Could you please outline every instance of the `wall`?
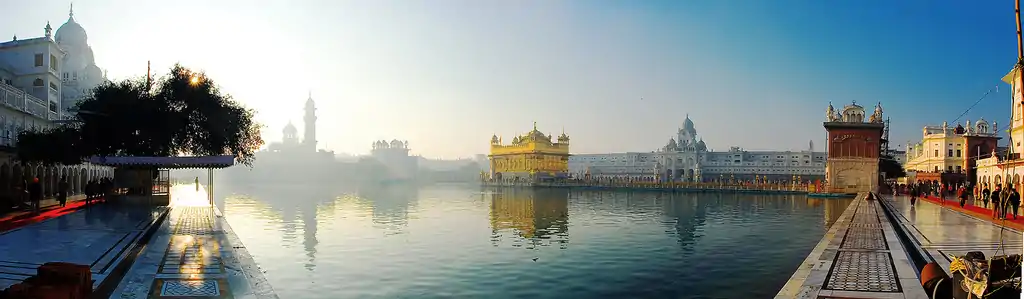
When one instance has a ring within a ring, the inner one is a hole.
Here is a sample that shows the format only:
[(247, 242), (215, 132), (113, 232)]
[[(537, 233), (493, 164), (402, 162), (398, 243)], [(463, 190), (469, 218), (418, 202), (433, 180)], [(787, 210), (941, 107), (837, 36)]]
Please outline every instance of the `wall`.
[(880, 149), (881, 128), (850, 128), (834, 127), (832, 128), (827, 128), (828, 134), (828, 155), (829, 159), (835, 158), (852, 157), (879, 158)]

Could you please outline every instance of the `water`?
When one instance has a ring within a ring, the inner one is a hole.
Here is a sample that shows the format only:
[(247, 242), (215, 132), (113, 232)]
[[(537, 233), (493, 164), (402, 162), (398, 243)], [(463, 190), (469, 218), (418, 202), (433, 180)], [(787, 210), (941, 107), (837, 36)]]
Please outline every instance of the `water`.
[(222, 210), (281, 298), (772, 298), (850, 201), (831, 199), (818, 200), (794, 195), (678, 194), (651, 192), (630, 192), (547, 190), (483, 191), (478, 187), (451, 185), (365, 190), (300, 186), (220, 186), (217, 190)]

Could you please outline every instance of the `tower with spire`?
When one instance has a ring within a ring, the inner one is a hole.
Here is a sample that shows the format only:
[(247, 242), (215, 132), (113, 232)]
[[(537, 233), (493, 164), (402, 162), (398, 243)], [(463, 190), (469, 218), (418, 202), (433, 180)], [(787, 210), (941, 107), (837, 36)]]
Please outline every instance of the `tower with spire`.
[(316, 120), (317, 120), (315, 104), (311, 96), (311, 90), (305, 104), (304, 129), (303, 146), (312, 151), (316, 151), (317, 140), (316, 139)]

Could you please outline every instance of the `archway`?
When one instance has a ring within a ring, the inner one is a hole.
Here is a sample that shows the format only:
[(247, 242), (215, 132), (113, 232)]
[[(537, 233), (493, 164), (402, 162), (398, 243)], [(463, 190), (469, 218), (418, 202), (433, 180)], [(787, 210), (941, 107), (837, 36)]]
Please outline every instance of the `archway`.
[(83, 191), (89, 180), (88, 174), (87, 172), (87, 168), (84, 167), (78, 170), (79, 174), (78, 180), (79, 182), (79, 193), (84, 193)]

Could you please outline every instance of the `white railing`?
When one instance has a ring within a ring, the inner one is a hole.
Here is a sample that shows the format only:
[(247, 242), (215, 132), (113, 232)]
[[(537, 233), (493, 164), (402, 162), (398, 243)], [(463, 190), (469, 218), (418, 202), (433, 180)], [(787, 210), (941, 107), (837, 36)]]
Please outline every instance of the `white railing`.
[(15, 109), (43, 119), (50, 120), (54, 119), (49, 111), (47, 101), (38, 98), (13, 86), (4, 83), (0, 83), (0, 105), (6, 106)]

